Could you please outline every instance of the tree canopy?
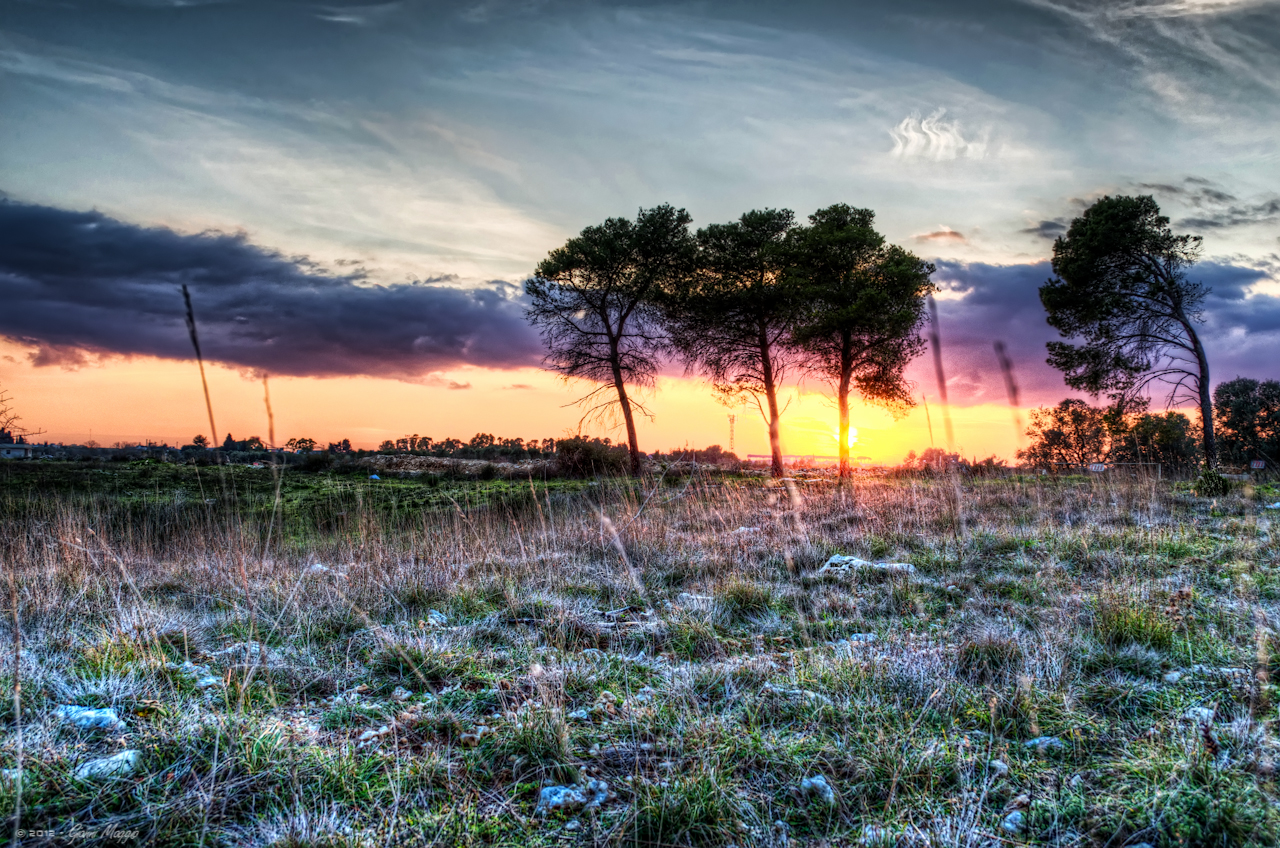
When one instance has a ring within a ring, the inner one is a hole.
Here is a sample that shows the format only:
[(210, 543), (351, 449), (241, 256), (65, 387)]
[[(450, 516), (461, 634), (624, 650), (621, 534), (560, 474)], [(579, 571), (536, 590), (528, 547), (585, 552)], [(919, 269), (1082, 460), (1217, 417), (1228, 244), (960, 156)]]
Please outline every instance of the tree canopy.
[(665, 313), (674, 346), (689, 367), (706, 375), (723, 401), (731, 404), (743, 400), (754, 403), (768, 424), (772, 471), (776, 477), (783, 474), (778, 391), (793, 360), (791, 335), (803, 305), (799, 280), (790, 271), (793, 250), (788, 237), (795, 224), (791, 210), (764, 209), (747, 212), (736, 222), (709, 225), (697, 232), (698, 270), (667, 296)]
[(835, 393), (839, 417), (838, 433), (839, 475), (849, 476), (849, 394), (855, 389), (862, 398), (888, 407), (898, 417), (914, 405), (904, 371), (911, 360), (922, 352), (924, 343), (917, 333), (925, 318), (925, 296), (934, 288), (929, 277), (935, 268), (899, 246), (886, 245), (884, 237), (874, 229), (874, 211), (836, 203), (809, 216), (809, 226), (795, 228), (790, 235), (792, 271), (798, 279), (803, 305), (793, 332), (793, 343), (803, 352), (806, 368), (830, 384)]
[(1199, 459), (1191, 421), (1180, 412), (1150, 413), (1145, 411), (1145, 399), (1138, 401), (1127, 410), (1123, 406), (1095, 407), (1079, 399), (1066, 399), (1056, 406), (1033, 410), (1027, 434), (1031, 444), (1016, 455), (1028, 465), (1046, 468), (1061, 467), (1082, 467), (1094, 463), (1159, 464), (1167, 468), (1184, 469), (1193, 466)]
[(1260, 381), (1238, 377), (1233, 380), (1221, 383), (1214, 389), (1214, 412), (1223, 456), (1233, 462), (1244, 463), (1257, 459), (1266, 460), (1273, 468), (1280, 464), (1280, 381), (1272, 380)]
[(1101, 198), (1071, 223), (1067, 233), (1054, 242), (1052, 266), (1055, 276), (1039, 289), (1049, 322), (1066, 339), (1082, 339), (1081, 343), (1049, 342), (1049, 364), (1063, 372), (1067, 386), (1095, 394), (1106, 392), (1123, 408), (1144, 390), (1163, 383), (1171, 403), (1192, 399), (1200, 408), (1204, 455), (1209, 464), (1216, 462), (1208, 360), (1195, 327), (1202, 321), (1202, 307), (1208, 288), (1187, 278), (1186, 271), (1199, 258), (1200, 237), (1173, 234), (1152, 196)]
[(661, 322), (660, 296), (691, 274), (697, 247), (687, 229), (692, 219), (685, 210), (663, 205), (639, 212), (635, 221), (612, 217), (600, 225), (588, 227), (542, 261), (525, 287), (530, 303), (525, 315), (540, 331), (548, 350), (544, 364), (568, 378), (581, 378), (598, 384), (578, 401), (586, 408), (583, 419), (620, 412), (626, 429), (632, 474), (640, 471), (640, 456), (634, 411), (645, 412), (628, 387), (651, 387), (667, 338)]

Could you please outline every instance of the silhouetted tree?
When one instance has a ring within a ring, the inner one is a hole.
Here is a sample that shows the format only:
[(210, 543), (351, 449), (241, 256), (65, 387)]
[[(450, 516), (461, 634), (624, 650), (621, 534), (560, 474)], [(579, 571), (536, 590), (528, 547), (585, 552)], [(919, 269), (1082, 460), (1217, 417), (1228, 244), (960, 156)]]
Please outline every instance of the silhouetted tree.
[(711, 225), (697, 232), (699, 251), (698, 270), (666, 301), (668, 324), (675, 346), (686, 363), (709, 378), (722, 401), (731, 404), (748, 397), (768, 423), (773, 476), (783, 475), (780, 433), (781, 413), (777, 395), (791, 360), (792, 333), (803, 306), (799, 281), (790, 271), (791, 250), (787, 238), (795, 223), (792, 211), (767, 209), (748, 212), (735, 222)]
[(1179, 412), (1170, 411), (1163, 413), (1140, 413), (1127, 415), (1121, 421), (1109, 420), (1111, 447), (1106, 460), (1112, 462), (1158, 463), (1168, 468), (1183, 469), (1194, 467), (1200, 459), (1193, 426), (1187, 416)]
[(865, 399), (888, 407), (897, 417), (914, 405), (903, 369), (925, 347), (917, 332), (924, 320), (925, 296), (934, 288), (929, 279), (934, 267), (900, 247), (886, 245), (883, 236), (874, 229), (874, 211), (837, 204), (812, 214), (808, 226), (795, 228), (791, 235), (793, 270), (801, 282), (803, 309), (792, 340), (804, 352), (806, 367), (829, 383), (835, 392), (838, 408), (839, 476), (849, 477), (849, 394), (854, 388)]
[(1052, 264), (1055, 275), (1040, 288), (1040, 297), (1048, 313), (1048, 321), (1065, 338), (1082, 338), (1084, 343), (1049, 342), (1049, 364), (1063, 372), (1068, 386), (1095, 394), (1106, 392), (1122, 404), (1157, 381), (1168, 385), (1170, 403), (1193, 399), (1200, 408), (1205, 461), (1212, 466), (1216, 461), (1208, 360), (1196, 330), (1208, 288), (1187, 278), (1185, 270), (1199, 258), (1200, 237), (1173, 234), (1152, 197), (1103, 197), (1072, 222), (1066, 234), (1055, 241)]
[(1031, 410), (1031, 421), (1027, 434), (1031, 441), (1029, 447), (1018, 451), (1017, 457), (1027, 464), (1040, 467), (1051, 467), (1056, 465), (1081, 466), (1105, 460), (1110, 450), (1111, 433), (1107, 420), (1107, 410), (1092, 406), (1080, 399), (1066, 399), (1056, 406)]
[(1245, 462), (1255, 459), (1265, 459), (1274, 466), (1280, 462), (1280, 381), (1272, 380), (1260, 381), (1241, 377), (1221, 383), (1214, 389), (1214, 410), (1222, 451), (1234, 462)]
[(665, 205), (640, 210), (635, 221), (612, 217), (600, 225), (590, 227), (548, 255), (525, 285), (530, 304), (525, 315), (538, 328), (549, 351), (544, 363), (567, 378), (581, 378), (600, 384), (578, 401), (587, 408), (583, 419), (619, 410), (626, 429), (631, 473), (639, 473), (641, 461), (633, 410), (645, 411), (627, 388), (652, 386), (665, 340), (657, 302), (659, 294), (690, 273), (697, 248), (687, 229), (692, 218), (684, 211)]

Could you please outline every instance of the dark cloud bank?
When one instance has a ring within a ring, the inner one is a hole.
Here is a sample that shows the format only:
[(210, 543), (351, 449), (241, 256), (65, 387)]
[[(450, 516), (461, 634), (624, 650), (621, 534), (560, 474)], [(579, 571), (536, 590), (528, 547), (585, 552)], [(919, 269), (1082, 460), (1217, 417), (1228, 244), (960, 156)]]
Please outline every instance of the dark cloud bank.
[[(163, 228), (140, 228), (94, 212), (77, 212), (0, 200), (0, 335), (33, 347), (33, 364), (73, 366), (106, 355), (146, 355), (178, 359), (191, 358), (180, 288), (185, 282), (191, 290), (206, 357), (226, 365), (279, 375), (316, 376), (362, 375), (408, 379), (463, 365), (505, 368), (538, 364), (542, 349), (509, 285), (467, 291), (431, 283), (373, 286), (354, 276), (334, 276), (307, 263), (250, 244), (243, 236), (216, 234), (182, 235)], [(1006, 266), (938, 261), (939, 309), (950, 399), (958, 403), (1004, 402), (1006, 397), (992, 343), (998, 339), (1008, 346), (1025, 403), (1052, 403), (1068, 395), (1060, 375), (1045, 364), (1045, 343), (1057, 336), (1046, 323), (1036, 289), (1051, 275), (1048, 262)], [(1204, 330), (1216, 382), (1238, 375), (1280, 378), (1280, 297), (1245, 294), (1269, 270), (1204, 261), (1192, 274), (1212, 287)], [(919, 391), (937, 397), (928, 357), (911, 367)]]
[(307, 263), (251, 244), (242, 236), (212, 233), (186, 236), (167, 229), (137, 227), (96, 212), (77, 212), (0, 199), (0, 335), (35, 348), (33, 364), (74, 366), (107, 354), (144, 355), (178, 359), (191, 358), (180, 285), (189, 285), (205, 357), (225, 365), (282, 375), (307, 376), (364, 375), (408, 379), (465, 364), (504, 368), (538, 364), (541, 354), (539, 340), (523, 319), (521, 305), (505, 283), (471, 291), (427, 282), (380, 286), (367, 284), (358, 276), (333, 276)]

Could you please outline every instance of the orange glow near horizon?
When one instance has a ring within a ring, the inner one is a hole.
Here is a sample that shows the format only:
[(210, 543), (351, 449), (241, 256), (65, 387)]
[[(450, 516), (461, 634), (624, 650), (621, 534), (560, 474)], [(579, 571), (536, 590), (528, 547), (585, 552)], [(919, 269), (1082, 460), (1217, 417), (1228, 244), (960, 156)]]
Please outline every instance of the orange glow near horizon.
[[(511, 438), (559, 438), (576, 432), (581, 413), (573, 403), (583, 388), (538, 369), (511, 370), (461, 369), (420, 384), (373, 378), (270, 378), (276, 444), (305, 435), (323, 443), (349, 438), (355, 447), (374, 448), (383, 441), (411, 434), (467, 440), (478, 431)], [(182, 445), (209, 429), (196, 363), (137, 357), (116, 359), (74, 371), (28, 365), (25, 348), (0, 342), (0, 380), (26, 427), (43, 431), (42, 441), (111, 444), (145, 440)], [(716, 402), (704, 382), (685, 378), (661, 378), (655, 391), (642, 398), (655, 417), (637, 421), (643, 451), (729, 446), (728, 413), (737, 415), (735, 449), (740, 456), (768, 453), (767, 426), (754, 407), (729, 410)], [(946, 446), (940, 408), (932, 403), (933, 439), (922, 407), (897, 421), (881, 409), (856, 402), (852, 403), (851, 455), (875, 463), (898, 464), (909, 451)], [(207, 367), (218, 437), (269, 437), (262, 382), (222, 366)], [(808, 387), (784, 391), (783, 448), (787, 454), (837, 454), (836, 413), (833, 402)], [(1007, 405), (986, 404), (950, 409), (959, 452), (974, 459), (993, 455), (1010, 460), (1022, 441)], [(583, 426), (584, 434), (623, 439), (622, 429), (597, 422)]]

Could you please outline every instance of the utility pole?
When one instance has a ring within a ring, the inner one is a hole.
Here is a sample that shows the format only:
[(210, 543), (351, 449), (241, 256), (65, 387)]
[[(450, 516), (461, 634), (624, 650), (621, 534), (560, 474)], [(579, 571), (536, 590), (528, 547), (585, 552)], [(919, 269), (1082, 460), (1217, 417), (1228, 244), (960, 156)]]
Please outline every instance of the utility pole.
[(732, 414), (728, 414), (729, 428), (729, 452), (731, 453), (735, 452), (735, 427), (736, 415)]

